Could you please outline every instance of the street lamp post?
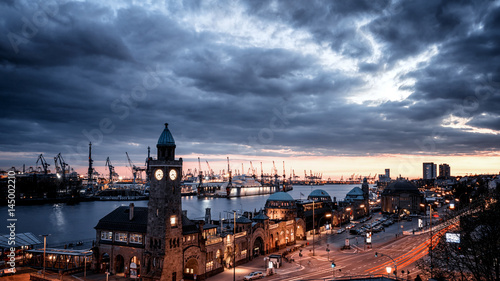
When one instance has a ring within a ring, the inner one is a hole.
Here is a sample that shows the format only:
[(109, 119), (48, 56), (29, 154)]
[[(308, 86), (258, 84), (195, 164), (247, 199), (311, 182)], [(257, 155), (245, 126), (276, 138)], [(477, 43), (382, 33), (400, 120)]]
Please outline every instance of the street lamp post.
[(328, 257), (328, 262), (329, 260), (329, 255), (330, 249), (329, 248), (329, 244), (327, 244), (326, 253), (327, 251)]
[[(330, 213), (328, 213), (324, 216), (329, 219), (330, 219), (330, 222), (332, 222), (332, 214)], [(333, 223), (330, 223), (330, 231), (332, 235), (332, 233)]]
[(47, 236), (51, 235), (49, 234), (44, 234), (42, 235), (44, 239), (44, 246), (43, 263), (43, 276), (45, 279), (46, 265), (46, 240)]
[(332, 279), (336, 278), (334, 276), (334, 272), (336, 265), (333, 261), (331, 264), (332, 272)]
[[(391, 257), (385, 254), (379, 254), (378, 253), (377, 251), (375, 254), (375, 257), (379, 257), (377, 256), (380, 255), (381, 257), (385, 256), (389, 258), (393, 261), (395, 269), (395, 276), (397, 280), (397, 264), (395, 260)], [(389, 275), (391, 269), (390, 267), (386, 267), (386, 269)]]
[(313, 201), (313, 244), (312, 242), (313, 246), (313, 256), (315, 256), (315, 223), (314, 218), (315, 212), (314, 199)]
[(388, 278), (390, 278), (390, 274), (392, 270), (393, 269), (389, 266), (387, 266), (386, 269), (387, 275), (388, 273)]

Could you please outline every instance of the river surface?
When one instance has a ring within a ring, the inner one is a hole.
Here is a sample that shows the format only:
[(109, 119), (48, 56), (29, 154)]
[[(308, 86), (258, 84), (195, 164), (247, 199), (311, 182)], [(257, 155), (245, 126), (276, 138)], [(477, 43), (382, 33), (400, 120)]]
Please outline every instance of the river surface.
[[(120, 206), (128, 206), (132, 201), (91, 201), (93, 202), (82, 202), (74, 205), (58, 204), (51, 204), (31, 206), (17, 206), (15, 212), (17, 220), (16, 225), (16, 233), (31, 232), (35, 235), (50, 234), (47, 240), (48, 245), (59, 245), (69, 242), (82, 241), (91, 239), (95, 240), (95, 227), (100, 219), (115, 209)], [(199, 199), (195, 196), (182, 197), (182, 209), (187, 210), (187, 214), (190, 219), (203, 219), (207, 208), (211, 208), (212, 219), (216, 220), (222, 217), (232, 216), (233, 209), (239, 213), (263, 209), (269, 195), (261, 195), (236, 198), (221, 198)], [(305, 199), (314, 189), (322, 189), (338, 200), (343, 200), (348, 192), (354, 187), (359, 185), (323, 185), (321, 186), (294, 186), (294, 189), (288, 192), (294, 199)], [(0, 206), (0, 212), (2, 220), (7, 226), (7, 206)], [(136, 207), (147, 207), (148, 201), (133, 201)], [(2, 227), (0, 234), (7, 234), (7, 227)]]

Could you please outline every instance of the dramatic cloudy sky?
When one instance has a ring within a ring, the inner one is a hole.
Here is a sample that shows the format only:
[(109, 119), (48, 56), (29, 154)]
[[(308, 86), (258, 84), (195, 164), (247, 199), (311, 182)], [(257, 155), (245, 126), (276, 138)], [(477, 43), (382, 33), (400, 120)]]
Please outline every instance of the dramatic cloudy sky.
[(125, 166), (127, 150), (136, 165), (143, 164), (149, 146), (154, 147), (166, 121), (177, 143), (177, 155), (184, 158), (186, 168), (197, 167), (197, 157), (210, 161), (214, 170), (223, 169), (228, 155), (235, 170), (250, 163), (270, 169), (274, 159), (280, 171), (283, 160), (301, 176), (305, 168), (336, 177), (357, 174), (382, 173), (384, 168), (408, 177), (421, 176), (422, 162), (450, 163), (453, 174), (499, 172), (500, 90), (500, 2), (496, 1), (253, 1), (11, 1), (0, 2), (0, 168), (34, 166), (40, 152), (51, 161), (60, 151), (72, 167), (84, 172), (89, 141), (93, 141), (93, 156), (98, 171), (105, 174), (104, 163), (108, 155), (115, 166)]

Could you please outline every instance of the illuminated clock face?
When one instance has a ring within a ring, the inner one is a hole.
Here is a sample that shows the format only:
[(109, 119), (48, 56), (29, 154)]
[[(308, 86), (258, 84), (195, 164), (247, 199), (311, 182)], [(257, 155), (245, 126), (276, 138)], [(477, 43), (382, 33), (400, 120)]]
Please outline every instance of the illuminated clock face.
[(169, 173), (169, 176), (171, 180), (176, 180), (177, 178), (177, 171), (175, 169), (171, 169)]
[(159, 182), (163, 177), (163, 170), (159, 169), (158, 168), (155, 172), (155, 177)]

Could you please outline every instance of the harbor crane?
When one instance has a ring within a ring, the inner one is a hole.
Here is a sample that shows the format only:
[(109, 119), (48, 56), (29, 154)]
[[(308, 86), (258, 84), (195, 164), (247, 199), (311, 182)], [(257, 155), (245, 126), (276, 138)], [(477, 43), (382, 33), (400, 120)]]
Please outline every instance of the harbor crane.
[(109, 183), (112, 183), (113, 179), (113, 177), (118, 177), (118, 175), (115, 171), (114, 166), (112, 165), (109, 157), (108, 156), (105, 165), (106, 166), (108, 167), (109, 173)]
[(198, 157), (199, 170), (198, 168), (199, 173), (198, 178), (199, 176), (199, 181), (198, 190), (202, 191), (203, 175), (203, 171), (202, 173), (201, 166), (200, 157)]
[(230, 168), (230, 166), (229, 157), (227, 157), (228, 173), (229, 177), (228, 184), (227, 188), (231, 188), (232, 186), (232, 172)]
[(59, 172), (60, 174), (61, 172), (63, 181), (65, 181), (66, 177), (66, 173), (70, 173), (70, 169), (69, 164), (66, 163), (63, 158), (60, 152), (54, 159), (56, 172), (59, 176)]
[(50, 166), (50, 164), (48, 164), (43, 156), (43, 154), (40, 154), (36, 162), (37, 166), (38, 166), (39, 161), (41, 165), (44, 173), (46, 176), (48, 173), (48, 166)]
[(275, 185), (279, 187), (278, 177), (277, 170), (276, 165), (275, 167), (275, 163), (273, 160), (273, 170), (275, 181)]
[(213, 179), (214, 177), (214, 172), (211, 168), (208, 161), (206, 159), (207, 168), (208, 166), (208, 171), (209, 179)]
[(252, 161), (250, 161), (250, 165), (252, 174), (252, 176), (255, 180), (256, 177), (255, 172), (255, 170), (253, 166)]
[(285, 161), (283, 161), (283, 180), (284, 182), (286, 178), (285, 169)]
[(135, 184), (137, 179), (141, 181), (142, 181), (142, 172), (147, 170), (146, 169), (145, 167), (138, 167), (134, 165), (130, 158), (128, 154), (128, 152), (126, 152), (126, 154), (130, 169), (131, 169), (133, 176), (133, 184)]
[(260, 162), (261, 170), (261, 183), (263, 186), (264, 182), (264, 176), (262, 162)]

